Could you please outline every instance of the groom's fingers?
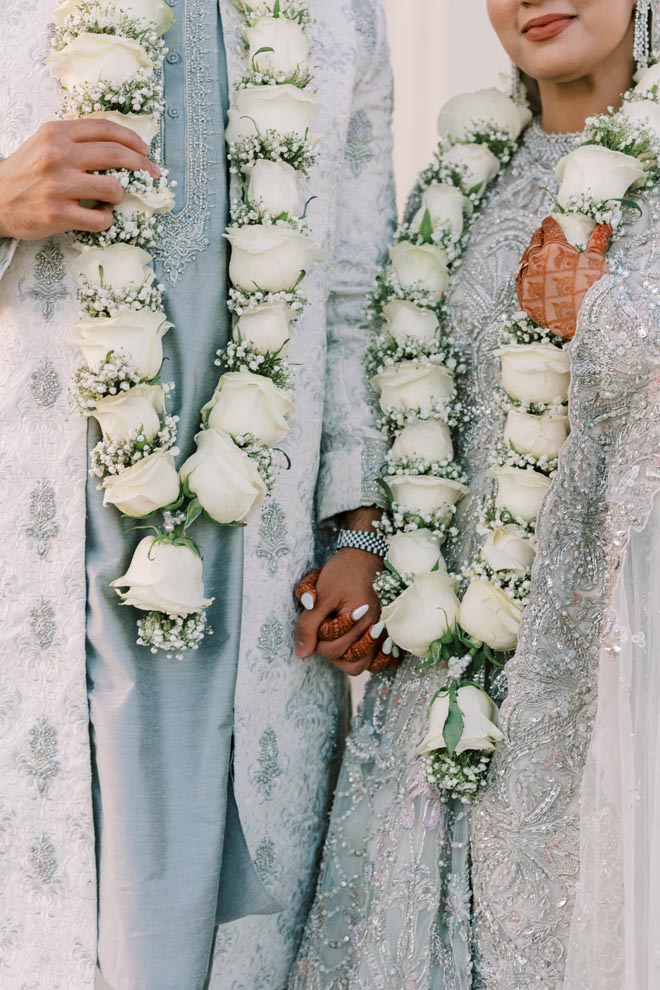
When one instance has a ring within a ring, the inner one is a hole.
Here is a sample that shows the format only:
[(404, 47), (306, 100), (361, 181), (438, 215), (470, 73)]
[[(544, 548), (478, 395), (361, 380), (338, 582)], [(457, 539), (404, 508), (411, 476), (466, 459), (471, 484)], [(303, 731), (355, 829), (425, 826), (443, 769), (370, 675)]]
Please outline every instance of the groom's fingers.
[(66, 224), (64, 229), (77, 231), (100, 232), (109, 229), (112, 225), (114, 220), (114, 216), (111, 210), (98, 208), (94, 209), (86, 208), (79, 205), (72, 205), (66, 215)]
[(147, 156), (132, 148), (116, 142), (85, 142), (77, 145), (74, 163), (76, 167), (83, 171), (104, 171), (112, 169), (124, 169), (132, 171), (149, 171), (154, 178), (160, 177), (160, 170)]
[(44, 125), (44, 129), (51, 129), (55, 135), (61, 134), (76, 142), (112, 142), (121, 144), (144, 155), (149, 154), (150, 149), (148, 144), (129, 128), (117, 123), (103, 119), (85, 118), (71, 121), (54, 121)]

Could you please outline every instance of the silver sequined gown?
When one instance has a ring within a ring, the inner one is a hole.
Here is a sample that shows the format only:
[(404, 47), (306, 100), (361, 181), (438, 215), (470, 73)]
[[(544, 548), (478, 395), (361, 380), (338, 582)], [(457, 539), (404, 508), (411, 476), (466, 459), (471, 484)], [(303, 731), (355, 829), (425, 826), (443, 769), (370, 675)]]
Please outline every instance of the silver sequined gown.
[[(499, 749), (488, 790), (469, 816), (462, 805), (442, 804), (427, 786), (414, 752), (423, 736), (430, 699), (444, 680), (444, 670), (418, 673), (414, 661), (372, 680), (347, 745), (317, 890), (290, 990), (588, 990), (597, 990), (600, 982), (566, 975), (566, 961), (574, 926), (575, 888), (579, 873), (580, 789), (593, 721), (599, 657), (608, 634), (608, 609), (628, 530), (646, 520), (657, 483), (658, 413), (648, 411), (657, 400), (659, 320), (654, 308), (658, 211), (654, 192), (609, 255), (613, 274), (589, 292), (573, 345), (572, 434), (544, 509), (532, 599), (523, 625), (520, 648), (508, 668), (508, 698), (502, 713), (508, 742)], [(463, 565), (477, 548), (476, 518), (490, 454), (504, 424), (493, 393), (499, 365), (495, 356), (501, 315), (515, 307), (515, 269), (532, 233), (550, 210), (555, 165), (574, 143), (570, 135), (547, 135), (533, 122), (514, 159), (489, 196), (475, 224), (462, 265), (455, 274), (448, 299), (454, 332), (468, 364), (460, 395), (471, 415), (458, 440), (458, 454), (470, 477), (471, 494), (460, 506), (461, 536), (448, 555), (453, 565)], [(625, 478), (632, 465), (638, 466), (633, 488)], [(638, 990), (649, 990), (657, 984), (638, 982)]]

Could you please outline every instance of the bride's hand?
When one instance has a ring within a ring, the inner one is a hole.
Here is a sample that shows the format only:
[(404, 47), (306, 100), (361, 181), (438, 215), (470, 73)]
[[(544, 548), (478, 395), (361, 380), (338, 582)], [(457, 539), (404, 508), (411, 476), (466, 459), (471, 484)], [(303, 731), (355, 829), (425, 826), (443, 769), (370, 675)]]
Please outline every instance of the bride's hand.
[(522, 309), (537, 322), (565, 339), (571, 339), (575, 334), (578, 314), (586, 293), (593, 284), (609, 272), (606, 255), (612, 232), (610, 224), (601, 224), (594, 229), (585, 251), (580, 251), (568, 242), (559, 224), (548, 216), (534, 234), (521, 262), (517, 279), (518, 299)]
[(160, 175), (159, 169), (148, 159), (149, 147), (130, 129), (109, 121), (89, 119), (71, 121), (56, 121), (45, 124), (13, 154), (0, 162), (0, 236), (28, 240), (36, 240), (73, 230), (100, 232), (112, 226), (113, 215), (110, 209), (84, 207), (80, 201), (117, 205), (124, 199), (124, 190), (112, 176), (89, 174), (96, 171), (127, 169), (132, 171), (147, 170), (156, 178)]
[[(296, 596), (304, 607), (296, 628), (296, 654), (303, 659), (315, 654), (322, 657), (347, 674), (357, 675), (375, 665), (381, 670), (383, 665), (383, 642), (386, 635), (380, 622), (380, 603), (373, 589), (373, 583), (377, 574), (382, 568), (382, 561), (375, 555), (359, 549), (343, 548), (338, 551), (321, 570), (307, 576), (296, 588)], [(391, 651), (391, 641), (384, 646)]]

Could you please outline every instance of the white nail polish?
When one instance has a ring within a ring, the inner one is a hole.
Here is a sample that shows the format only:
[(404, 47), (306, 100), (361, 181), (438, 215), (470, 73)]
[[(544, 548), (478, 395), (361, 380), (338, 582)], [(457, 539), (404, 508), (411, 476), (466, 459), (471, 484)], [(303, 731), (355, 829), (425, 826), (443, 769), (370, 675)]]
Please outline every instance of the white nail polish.
[(301, 599), (301, 603), (305, 610), (313, 610), (315, 603), (313, 595), (309, 592), (307, 592), (302, 595)]
[(391, 638), (392, 637), (388, 637), (383, 644), (382, 648), (382, 653), (385, 655), (391, 655), (393, 648), (393, 642)]
[(400, 651), (398, 647), (394, 646), (393, 648), (392, 655), (394, 658), (398, 658), (400, 655)]
[(354, 622), (358, 621), (366, 615), (369, 610), (369, 604), (364, 604), (366, 605), (361, 606), (354, 610), (351, 614), (351, 618)]
[(377, 640), (383, 632), (384, 628), (384, 622), (380, 621), (371, 628), (370, 632), (370, 636), (373, 640)]

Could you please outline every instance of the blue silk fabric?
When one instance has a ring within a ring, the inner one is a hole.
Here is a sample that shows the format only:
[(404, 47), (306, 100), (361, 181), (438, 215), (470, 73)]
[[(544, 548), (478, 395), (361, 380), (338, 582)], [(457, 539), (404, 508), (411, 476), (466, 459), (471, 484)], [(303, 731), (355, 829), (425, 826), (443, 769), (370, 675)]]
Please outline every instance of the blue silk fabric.
[[(207, 975), (215, 925), (251, 914), (273, 913), (279, 909), (263, 889), (248, 855), (231, 784), (233, 705), (240, 636), (243, 542), (240, 529), (223, 529), (207, 521), (196, 524), (194, 535), (203, 550), (206, 592), (216, 600), (207, 613), (215, 634), (179, 662), (136, 645), (136, 611), (122, 604), (109, 582), (125, 572), (142, 532), (113, 509), (104, 507), (94, 478), (87, 491), (88, 672), (99, 887), (99, 966), (112, 990), (203, 990)], [(227, 308), (227, 245), (222, 235), (228, 218), (228, 174), (224, 143), (228, 89), (220, 13), (214, 0), (171, 0), (177, 22), (165, 38), (169, 49), (165, 67), (166, 112), (162, 137), (165, 164), (176, 183), (177, 205), (157, 253), (158, 279), (166, 285), (166, 311), (175, 326), (166, 337), (163, 380), (177, 382), (170, 410), (180, 416), (178, 445), (184, 457), (193, 451), (202, 406), (212, 394), (218, 375), (215, 351), (226, 342), (230, 326)], [(90, 423), (90, 448), (100, 439), (97, 426)]]

